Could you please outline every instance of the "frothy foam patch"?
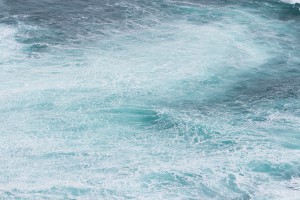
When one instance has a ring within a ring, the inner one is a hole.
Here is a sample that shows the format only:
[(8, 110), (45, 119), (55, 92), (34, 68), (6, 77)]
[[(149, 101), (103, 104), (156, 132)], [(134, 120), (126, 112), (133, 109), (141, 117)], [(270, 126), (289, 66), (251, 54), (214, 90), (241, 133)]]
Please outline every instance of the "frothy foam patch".
[(299, 3), (300, 5), (300, 0), (282, 0), (283, 2), (293, 4)]
[(0, 59), (0, 64), (3, 65), (11, 61), (18, 56), (19, 56), (20, 50), (21, 45), (15, 40), (15, 35), (17, 32), (18, 31), (14, 28), (7, 26), (0, 25), (1, 34), (0, 35), (0, 52), (1, 50)]
[[(246, 199), (261, 197), (280, 198), (288, 194), (295, 194), (299, 188), (299, 148), (298, 142), (299, 116), (286, 108), (286, 102), (295, 103), (297, 93), (291, 88), (286, 98), (274, 96), (259, 95), (255, 87), (259, 78), (269, 77), (269, 69), (274, 77), (274, 71), (289, 68), (281, 62), (269, 62), (278, 57), (282, 62), (286, 49), (293, 53), (283, 33), (294, 24), (274, 20), (245, 11), (240, 7), (226, 10), (218, 21), (197, 24), (189, 20), (164, 21), (155, 26), (108, 36), (105, 40), (95, 40), (92, 44), (85, 41), (83, 36), (81, 45), (63, 44), (51, 47), (47, 52), (32, 52), (26, 47), (39, 42), (17, 43), (14, 37), (16, 31), (27, 32), (8, 28), (2, 39), (4, 45), (0, 48), (14, 44), (7, 55), (0, 74), (1, 87), (0, 98), (0, 136), (1, 168), (4, 174), (0, 176), (0, 194), (6, 198), (58, 198), (156, 199), (185, 199), (189, 198)], [(200, 13), (196, 8), (184, 10), (186, 15)], [(25, 55), (27, 59), (11, 60), (13, 55)], [(290, 147), (282, 146), (282, 136)], [(273, 88), (269, 86), (264, 94), (269, 94)], [(26, 23), (18, 28), (28, 30)], [(258, 84), (258, 89), (263, 88), (263, 84)], [(30, 33), (23, 38), (30, 39)]]

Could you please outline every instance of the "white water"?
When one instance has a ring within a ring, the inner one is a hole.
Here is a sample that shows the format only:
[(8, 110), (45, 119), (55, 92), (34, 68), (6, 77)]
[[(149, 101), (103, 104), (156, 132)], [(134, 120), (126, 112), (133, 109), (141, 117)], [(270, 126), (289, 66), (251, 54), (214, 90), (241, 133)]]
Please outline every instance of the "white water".
[[(17, 39), (31, 38), (29, 30), (39, 33), (47, 28), (19, 22), (16, 26), (1, 25), (0, 48), (0, 90), (0, 156), (0, 195), (5, 198), (38, 199), (187, 199), (209, 198), (222, 199), (295, 199), (299, 191), (299, 171), (300, 149), (298, 132), (300, 121), (297, 100), (297, 77), (290, 78), (289, 72), (297, 73), (298, 46), (293, 20), (286, 21), (258, 15), (257, 10), (236, 6), (206, 8), (223, 16), (214, 20), (198, 24), (190, 19), (205, 11), (205, 6), (189, 5), (174, 7), (185, 12), (181, 19), (160, 22), (154, 25), (122, 32), (114, 28), (105, 39), (92, 35), (92, 42), (79, 35), (81, 43), (53, 44), (45, 41), (21, 42)], [(46, 52), (39, 52), (31, 49), (32, 43), (50, 45)], [(206, 13), (205, 17), (211, 20), (214, 15)]]
[(300, 0), (282, 0), (283, 2), (293, 4), (299, 3), (300, 5)]

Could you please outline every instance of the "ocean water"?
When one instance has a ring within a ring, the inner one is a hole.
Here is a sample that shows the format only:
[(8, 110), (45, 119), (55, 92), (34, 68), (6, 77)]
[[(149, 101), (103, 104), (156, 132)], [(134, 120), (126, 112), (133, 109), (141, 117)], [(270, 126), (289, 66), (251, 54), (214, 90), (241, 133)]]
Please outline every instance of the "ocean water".
[(0, 199), (195, 199), (300, 199), (300, 1), (254, 0), (115, 0), (0, 0)]

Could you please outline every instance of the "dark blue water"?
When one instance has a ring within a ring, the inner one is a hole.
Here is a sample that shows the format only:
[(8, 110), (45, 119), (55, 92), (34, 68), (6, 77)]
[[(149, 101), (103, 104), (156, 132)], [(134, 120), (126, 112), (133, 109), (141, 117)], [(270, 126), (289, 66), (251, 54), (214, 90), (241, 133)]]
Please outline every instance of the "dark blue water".
[(294, 1), (214, 0), (189, 0), (185, 1), (159, 0), (151, 1), (139, 0), (72, 0), (61, 1), (55, 0), (0, 0), (0, 199), (252, 199), (297, 199), (300, 195), (300, 6)]

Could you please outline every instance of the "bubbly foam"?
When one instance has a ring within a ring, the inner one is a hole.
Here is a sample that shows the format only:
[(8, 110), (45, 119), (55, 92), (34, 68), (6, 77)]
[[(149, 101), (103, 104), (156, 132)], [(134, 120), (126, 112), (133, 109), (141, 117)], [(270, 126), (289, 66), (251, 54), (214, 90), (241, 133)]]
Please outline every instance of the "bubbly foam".
[(282, 0), (282, 1), (287, 3), (294, 4), (299, 3), (300, 5), (300, 1), (298, 0)]
[[(300, 159), (298, 98), (299, 94), (299, 59), (298, 20), (286, 20), (280, 12), (273, 13), (273, 7), (260, 7), (253, 9), (237, 4), (222, 5), (207, 3), (165, 1), (161, 6), (160, 2), (143, 5), (134, 2), (108, 5), (104, 11), (96, 4), (86, 8), (91, 14), (98, 9), (102, 12), (107, 12), (113, 22), (102, 29), (94, 26), (98, 15), (90, 16), (90, 20), (67, 13), (66, 17), (78, 17), (80, 27), (74, 26), (68, 19), (64, 27), (52, 26), (37, 16), (21, 18), (13, 17), (18, 21), (17, 25), (1, 25), (0, 48), (4, 53), (0, 55), (0, 122), (0, 150), (1, 158), (0, 195), (5, 199), (20, 198), (27, 199), (122, 199), (126, 198), (139, 199), (248, 199), (252, 198), (283, 199), (293, 199), (299, 190)], [(128, 28), (112, 26), (120, 22), (114, 14), (114, 7), (119, 8), (126, 17)], [(75, 27), (91, 29), (90, 35), (86, 35)], [(141, 13), (148, 13), (144, 19), (136, 16), (137, 9)], [(69, 35), (64, 35), (67, 25), (74, 31)], [(274, 4), (278, 10), (284, 5)], [(50, 14), (49, 18), (61, 17)], [(58, 36), (65, 38), (58, 41)]]

